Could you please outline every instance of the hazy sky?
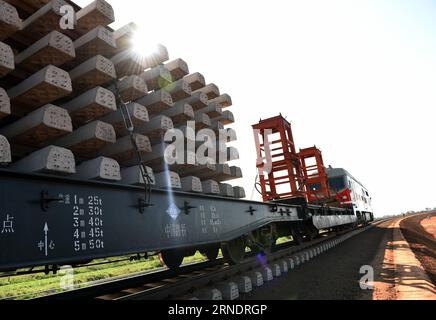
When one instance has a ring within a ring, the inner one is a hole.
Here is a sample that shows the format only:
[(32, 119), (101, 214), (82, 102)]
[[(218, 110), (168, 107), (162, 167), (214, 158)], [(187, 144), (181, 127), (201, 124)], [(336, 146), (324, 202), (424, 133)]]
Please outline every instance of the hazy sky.
[[(377, 216), (436, 206), (435, 188), (436, 174), (435, 166), (436, 156), (434, 125), (436, 110), (436, 1), (391, 0), (298, 1), (190, 0), (145, 1), (141, 0), (109, 0), (115, 10), (117, 21), (112, 27), (117, 28), (133, 20), (147, 31), (143, 41), (159, 42), (168, 47), (171, 59), (181, 57), (189, 63), (192, 72), (200, 71), (208, 82), (216, 83), (223, 93), (230, 93), (235, 104), (231, 109), (237, 119), (238, 147), (241, 154), (240, 164), (246, 177), (239, 184), (245, 187), (249, 198), (252, 192), (255, 176), (255, 151), (251, 126), (260, 119), (283, 114), (291, 121), (297, 146), (301, 148), (316, 145), (323, 150), (326, 165), (346, 168), (370, 190)], [(82, 6), (91, 0), (75, 1)]]

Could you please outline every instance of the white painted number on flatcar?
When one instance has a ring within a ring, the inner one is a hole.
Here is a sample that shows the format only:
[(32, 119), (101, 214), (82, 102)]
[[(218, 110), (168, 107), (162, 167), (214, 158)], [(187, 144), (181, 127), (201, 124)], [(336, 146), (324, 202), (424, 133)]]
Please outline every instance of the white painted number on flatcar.
[(208, 208), (210, 212), (207, 212), (206, 208), (203, 204), (199, 206), (200, 216), (200, 221), (201, 233), (205, 235), (211, 233), (220, 234), (221, 230), (222, 222), (221, 218), (215, 206), (211, 206)]
[(199, 207), (200, 215), (201, 232), (202, 234), (206, 234), (208, 233), (207, 226), (206, 211), (204, 205), (200, 205)]
[(223, 222), (218, 212), (216, 207), (212, 206), (210, 207), (211, 215), (210, 224), (214, 233), (216, 234), (220, 234), (221, 233), (221, 229)]
[[(73, 219), (73, 237), (74, 241), (73, 243), (74, 251), (76, 252), (92, 250), (104, 249), (104, 231), (103, 227), (104, 223), (103, 199), (101, 197), (93, 195), (94, 196), (80, 197), (74, 194)], [(85, 197), (87, 200), (85, 203)]]
[(165, 228), (165, 235), (166, 233), (168, 239), (183, 238), (185, 238), (187, 235), (187, 229), (185, 224), (168, 224)]

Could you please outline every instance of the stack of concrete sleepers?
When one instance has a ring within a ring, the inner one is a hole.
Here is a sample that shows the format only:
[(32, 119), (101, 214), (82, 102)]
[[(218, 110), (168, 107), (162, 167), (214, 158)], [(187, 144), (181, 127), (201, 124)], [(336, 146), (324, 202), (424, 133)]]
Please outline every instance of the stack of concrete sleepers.
[[(119, 96), (126, 104), (135, 128), (134, 137), (136, 144), (156, 187), (236, 198), (245, 198), (244, 189), (229, 185), (229, 181), (243, 177), (241, 169), (228, 163), (239, 158), (237, 149), (226, 144), (237, 139), (235, 131), (226, 127), (236, 121), (228, 108), (232, 105), (231, 96), (221, 93), (217, 85), (208, 83), (201, 73), (190, 73), (188, 64), (182, 59), (170, 60), (166, 48), (159, 44), (150, 56), (134, 51), (133, 40), (138, 29), (133, 22), (115, 31), (108, 26), (115, 21), (115, 14), (110, 4), (103, 0), (97, 0), (82, 8), (68, 0), (0, 0), (0, 165), (22, 172), (68, 176), (79, 179), (105, 180), (132, 185), (144, 184), (138, 164), (137, 151), (132, 143), (117, 101)], [(62, 28), (62, 22), (66, 4), (74, 9), (74, 28)], [(181, 157), (169, 137), (181, 137), (185, 154)], [(216, 148), (205, 149), (204, 141), (213, 142)], [(203, 129), (200, 142), (196, 134)], [(223, 141), (218, 139), (224, 134), (228, 135)], [(177, 157), (177, 162), (166, 161)]]

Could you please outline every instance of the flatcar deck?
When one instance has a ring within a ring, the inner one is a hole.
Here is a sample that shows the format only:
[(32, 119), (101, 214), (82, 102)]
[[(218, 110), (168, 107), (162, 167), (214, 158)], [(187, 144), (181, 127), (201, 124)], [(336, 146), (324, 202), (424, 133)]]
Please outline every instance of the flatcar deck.
[(158, 251), (173, 248), (198, 246), (229, 241), (269, 224), (277, 222), (297, 222), (302, 220), (297, 206), (268, 204), (264, 203), (160, 190), (152, 190), (150, 207), (145, 205), (145, 196), (143, 188), (110, 183), (85, 181), (50, 176), (19, 173), (7, 170), (0, 170), (0, 251), (0, 271), (13, 270), (27, 267), (72, 264), (100, 258)]

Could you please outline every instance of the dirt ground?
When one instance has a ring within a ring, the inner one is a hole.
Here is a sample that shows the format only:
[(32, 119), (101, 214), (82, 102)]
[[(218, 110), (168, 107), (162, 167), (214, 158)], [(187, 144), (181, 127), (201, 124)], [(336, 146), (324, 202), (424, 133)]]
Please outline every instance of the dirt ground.
[(386, 223), (384, 226), (386, 231), (382, 239), (379, 244), (379, 247), (371, 263), (374, 268), (375, 277), (374, 282), (374, 289), (365, 293), (362, 297), (362, 299), (369, 300), (393, 300), (397, 299), (395, 285), (396, 278), (394, 261), (393, 242), (393, 233), (395, 224), (398, 220), (395, 219)]
[(403, 234), (417, 258), (420, 262), (427, 273), (431, 281), (436, 285), (436, 212), (434, 212), (429, 214), (419, 215), (403, 220), (400, 225)]

